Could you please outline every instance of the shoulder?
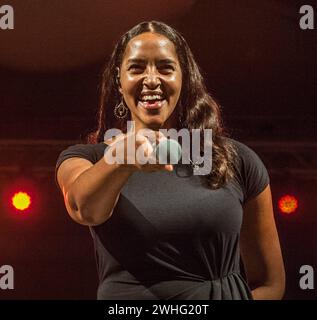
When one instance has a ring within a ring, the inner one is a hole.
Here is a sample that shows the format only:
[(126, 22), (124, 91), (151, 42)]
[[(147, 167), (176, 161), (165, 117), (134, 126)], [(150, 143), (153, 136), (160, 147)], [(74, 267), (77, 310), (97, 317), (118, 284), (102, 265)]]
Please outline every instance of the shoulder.
[(231, 144), (236, 152), (238, 163), (240, 166), (261, 165), (263, 164), (262, 160), (258, 154), (257, 152), (247, 145), (246, 144), (232, 138), (230, 138), (226, 137), (225, 139)]
[(107, 146), (107, 145), (102, 142), (95, 144), (77, 144), (69, 146), (67, 148), (60, 152), (56, 162), (56, 170), (62, 162), (69, 158), (76, 157), (83, 158), (88, 160), (94, 164), (95, 163), (99, 161), (102, 157)]
[(234, 148), (236, 152), (236, 160), (235, 169), (238, 181), (242, 187), (245, 197), (245, 201), (249, 200), (257, 195), (262, 191), (263, 191), (270, 181), (268, 172), (266, 167), (263, 161), (258, 154), (252, 148), (241, 142), (231, 138), (225, 138), (229, 140), (228, 141)]
[(227, 137), (224, 138), (224, 139), (233, 145), (236, 150), (238, 153), (238, 155), (242, 157), (251, 153), (251, 154), (255, 153), (251, 148), (244, 143), (235, 139)]

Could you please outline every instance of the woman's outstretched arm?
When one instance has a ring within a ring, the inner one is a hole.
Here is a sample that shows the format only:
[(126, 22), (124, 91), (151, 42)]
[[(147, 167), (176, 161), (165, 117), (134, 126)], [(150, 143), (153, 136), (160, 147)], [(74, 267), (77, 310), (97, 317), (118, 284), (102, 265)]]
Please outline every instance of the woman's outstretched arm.
[[(59, 166), (57, 173), (57, 181), (63, 193), (66, 208), (70, 216), (78, 223), (89, 226), (98, 225), (106, 221), (111, 216), (119, 198), (120, 192), (130, 176), (137, 170), (148, 172), (163, 170), (172, 171), (172, 165), (143, 163), (139, 163), (133, 154), (128, 153), (127, 148), (127, 134), (123, 134), (114, 139), (111, 144), (111, 148), (107, 149), (105, 156), (116, 153), (116, 146), (121, 151), (125, 158), (123, 164), (116, 163), (110, 164), (103, 158), (94, 164), (85, 159), (76, 157), (67, 159)], [(146, 137), (140, 134), (136, 136), (135, 144), (137, 149), (142, 146), (146, 154), (150, 154), (153, 150), (149, 141)], [(160, 132), (155, 132), (155, 136), (158, 142), (161, 136)], [(119, 148), (120, 144), (123, 148)]]
[(82, 158), (74, 158), (65, 159), (57, 170), (57, 180), (63, 193), (65, 205), (68, 212), (72, 219), (81, 224), (90, 226), (100, 224), (104, 222), (110, 217), (115, 206), (118, 200), (121, 189), (128, 179), (132, 172), (127, 170), (117, 164), (107, 164), (103, 158), (93, 165), (90, 161)]

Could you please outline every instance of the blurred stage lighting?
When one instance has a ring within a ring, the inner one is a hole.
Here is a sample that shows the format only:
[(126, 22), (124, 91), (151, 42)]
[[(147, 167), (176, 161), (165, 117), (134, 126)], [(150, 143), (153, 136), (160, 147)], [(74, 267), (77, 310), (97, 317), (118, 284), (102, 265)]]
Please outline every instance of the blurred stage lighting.
[(7, 216), (12, 218), (17, 217), (26, 218), (32, 216), (39, 211), (39, 205), (42, 200), (43, 192), (41, 192), (39, 187), (38, 182), (34, 177), (12, 177), (10, 182), (2, 186), (3, 190), (2, 191), (1, 199), (2, 205), (8, 215)]
[(278, 206), (280, 211), (285, 214), (291, 214), (295, 213), (298, 208), (298, 201), (296, 197), (288, 194), (281, 197), (280, 198), (278, 202)]
[(11, 201), (13, 208), (17, 209), (20, 212), (24, 212), (28, 209), (31, 208), (31, 202), (32, 204), (31, 197), (28, 192), (20, 191), (18, 192), (17, 192), (12, 196)]

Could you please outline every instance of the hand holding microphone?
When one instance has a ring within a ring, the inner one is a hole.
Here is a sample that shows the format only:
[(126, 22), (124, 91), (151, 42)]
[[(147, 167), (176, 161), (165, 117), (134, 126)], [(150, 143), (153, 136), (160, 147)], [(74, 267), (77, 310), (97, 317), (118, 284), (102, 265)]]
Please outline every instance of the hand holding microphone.
[[(141, 131), (136, 134), (132, 131), (115, 136), (111, 141), (107, 140), (106, 142), (110, 147), (107, 148), (104, 158), (107, 163), (116, 163), (114, 157), (118, 156), (121, 159), (120, 166), (133, 171), (137, 170), (151, 172), (161, 170), (173, 171), (173, 167), (172, 164), (176, 164), (181, 157), (182, 151), (181, 147), (176, 140), (167, 138), (159, 131), (151, 131), (152, 134), (148, 135)], [(131, 147), (131, 141), (135, 142)]]

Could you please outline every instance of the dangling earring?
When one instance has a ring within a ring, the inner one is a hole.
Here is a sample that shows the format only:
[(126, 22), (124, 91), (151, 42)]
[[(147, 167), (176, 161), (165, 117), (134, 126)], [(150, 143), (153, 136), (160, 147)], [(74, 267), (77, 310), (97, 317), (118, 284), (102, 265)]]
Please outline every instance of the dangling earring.
[(114, 114), (117, 119), (123, 119), (127, 117), (129, 109), (126, 107), (123, 101), (123, 99), (121, 99), (121, 102), (117, 105), (115, 106), (114, 110)]

